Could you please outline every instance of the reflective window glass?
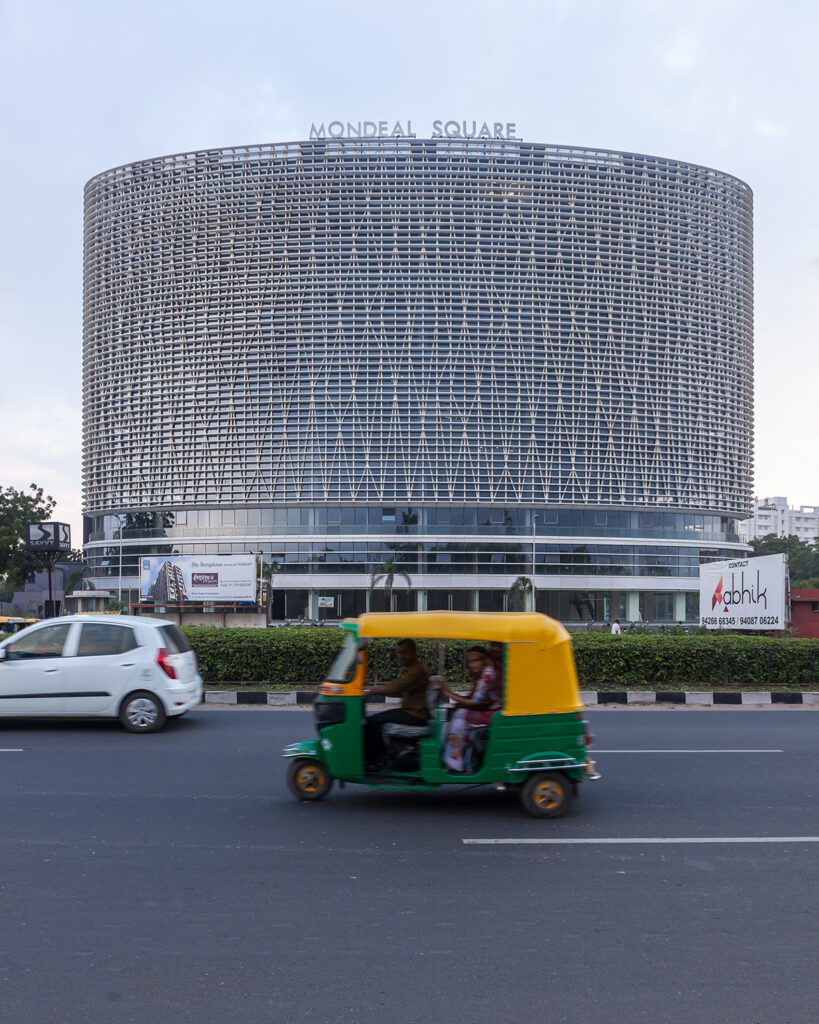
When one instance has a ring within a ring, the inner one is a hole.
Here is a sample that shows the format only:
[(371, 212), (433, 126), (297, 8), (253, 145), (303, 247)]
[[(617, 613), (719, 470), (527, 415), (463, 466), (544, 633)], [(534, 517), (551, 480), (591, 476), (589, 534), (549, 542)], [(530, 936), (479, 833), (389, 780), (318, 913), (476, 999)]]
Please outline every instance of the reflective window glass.
[(7, 657), (20, 658), (40, 658), (57, 657), (61, 655), (71, 624), (67, 623), (43, 627), (6, 645)]
[(77, 650), (77, 656), (101, 656), (121, 654), (138, 647), (134, 630), (130, 627), (114, 624), (101, 622), (99, 623), (83, 623)]

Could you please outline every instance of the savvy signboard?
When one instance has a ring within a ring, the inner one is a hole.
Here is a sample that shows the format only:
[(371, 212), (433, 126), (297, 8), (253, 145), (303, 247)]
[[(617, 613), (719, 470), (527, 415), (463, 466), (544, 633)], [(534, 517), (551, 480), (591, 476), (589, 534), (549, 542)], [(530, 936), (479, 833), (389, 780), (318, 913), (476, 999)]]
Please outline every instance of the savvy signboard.
[(70, 525), (58, 522), (26, 523), (26, 545), (28, 550), (46, 552), (71, 551), (71, 540)]
[(778, 630), (787, 628), (787, 588), (788, 566), (787, 555), (778, 554), (751, 558), (708, 563), (700, 566), (700, 624), (712, 629), (727, 628), (734, 630)]
[(142, 601), (152, 601), (156, 604), (176, 604), (188, 601), (214, 601), (256, 602), (256, 558), (253, 554), (224, 556), (154, 556), (140, 558), (140, 593)]

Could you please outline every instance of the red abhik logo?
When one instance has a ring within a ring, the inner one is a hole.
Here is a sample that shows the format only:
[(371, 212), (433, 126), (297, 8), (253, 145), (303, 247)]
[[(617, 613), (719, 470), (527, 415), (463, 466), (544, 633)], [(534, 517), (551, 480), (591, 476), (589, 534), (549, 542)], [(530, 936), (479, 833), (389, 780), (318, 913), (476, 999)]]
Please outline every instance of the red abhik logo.
[(723, 596), (722, 592), (723, 588), (723, 577), (720, 577), (719, 581), (712, 597), (712, 612), (716, 605), (723, 604)]

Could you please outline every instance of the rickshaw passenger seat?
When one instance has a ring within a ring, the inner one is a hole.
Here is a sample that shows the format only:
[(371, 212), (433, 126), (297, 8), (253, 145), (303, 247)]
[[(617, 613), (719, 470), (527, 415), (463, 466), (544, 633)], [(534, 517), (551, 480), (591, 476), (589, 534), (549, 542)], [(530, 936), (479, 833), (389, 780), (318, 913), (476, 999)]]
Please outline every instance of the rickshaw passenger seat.
[(416, 726), (393, 723), (389, 723), (382, 726), (382, 734), (387, 737), (410, 739), (420, 739), (434, 734), (435, 722), (435, 710), (441, 699), (440, 689), (433, 683), (428, 688), (426, 694), (426, 702), (430, 717), (426, 723)]

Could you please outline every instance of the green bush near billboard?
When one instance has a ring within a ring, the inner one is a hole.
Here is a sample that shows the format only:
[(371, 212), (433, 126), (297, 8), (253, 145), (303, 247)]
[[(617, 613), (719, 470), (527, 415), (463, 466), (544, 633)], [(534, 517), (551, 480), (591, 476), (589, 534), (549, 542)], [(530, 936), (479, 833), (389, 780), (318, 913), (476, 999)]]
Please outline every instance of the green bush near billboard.
[[(801, 690), (819, 687), (819, 640), (707, 634), (685, 635), (646, 634), (614, 637), (603, 633), (575, 633), (572, 639), (582, 689), (594, 690), (706, 688), (716, 690), (741, 689), (745, 687)], [(282, 627), (266, 629), (187, 626), (182, 629), (198, 658), (201, 674), (206, 683), (285, 684), (317, 683), (323, 679), (339, 650), (345, 635), (341, 628)], [(373, 681), (395, 678), (399, 673), (392, 640), (375, 640), (370, 647), (370, 677)], [(445, 650), (445, 672), (452, 684), (466, 684), (462, 655), (469, 643), (448, 641)], [(439, 649), (437, 641), (418, 641), (419, 655), (432, 672), (439, 669)]]

